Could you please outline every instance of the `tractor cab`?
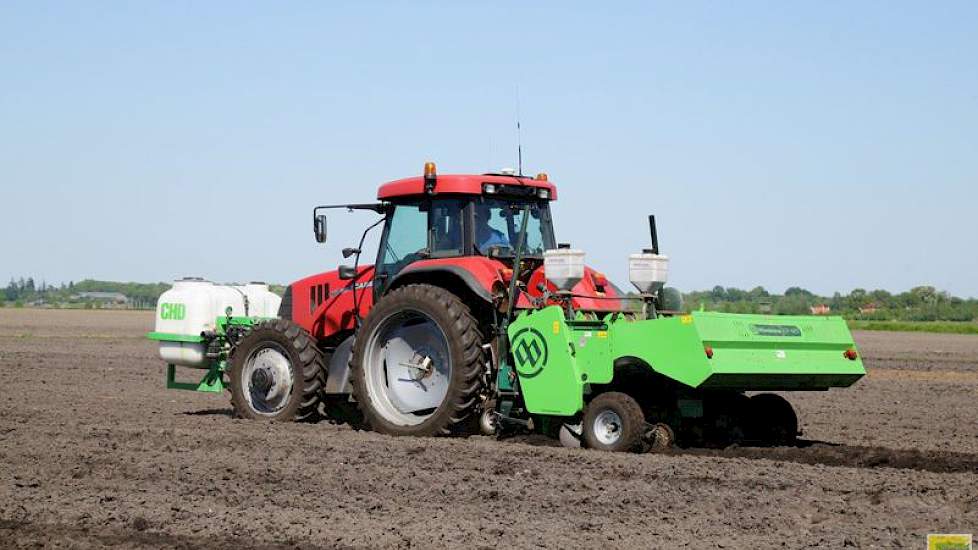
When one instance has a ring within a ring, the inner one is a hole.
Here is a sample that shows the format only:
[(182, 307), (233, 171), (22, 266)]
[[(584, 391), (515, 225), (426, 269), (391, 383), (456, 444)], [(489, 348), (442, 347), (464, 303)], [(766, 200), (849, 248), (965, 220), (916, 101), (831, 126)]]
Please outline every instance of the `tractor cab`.
[[(376, 256), (359, 248), (344, 249), (344, 257), (356, 256), (353, 266), (344, 266), (335, 272), (339, 279), (371, 287), (370, 301), (378, 299), (396, 286), (416, 281), (420, 276), (438, 278), (450, 286), (462, 285), (483, 302), (489, 302), (507, 286), (514, 273), (523, 288), (527, 288), (536, 272), (541, 271), (545, 251), (557, 248), (549, 202), (556, 200), (556, 189), (544, 172), (533, 177), (504, 173), (453, 175), (437, 175), (434, 163), (425, 163), (424, 175), (387, 182), (379, 188), (376, 204), (319, 206), (314, 209), (314, 229), (318, 242), (326, 241), (326, 209), (372, 210), (383, 215), (381, 236)], [(540, 273), (531, 292), (540, 292), (537, 287), (545, 280)], [(524, 214), (526, 219), (524, 241), (520, 242)], [(519, 266), (514, 266), (518, 251), (520, 258)], [(367, 266), (367, 258), (375, 261)]]
[(381, 187), (378, 197), (387, 204), (387, 216), (375, 264), (374, 283), (375, 294), (382, 294), (402, 271), (419, 261), (440, 260), (439, 264), (447, 267), (453, 259), (478, 258), (490, 260), (492, 264), (511, 269), (519, 244), (524, 213), (528, 216), (525, 239), (522, 244), (521, 257), (527, 266), (537, 267), (542, 263), (544, 251), (556, 248), (549, 203), (556, 194), (543, 173), (534, 179), (515, 176), (490, 174), (480, 176), (466, 175), (435, 176), (432, 164), (424, 178), (410, 178), (389, 183)]
[[(322, 243), (326, 241), (326, 209), (371, 210), (384, 217), (366, 229), (358, 247), (344, 249), (344, 257), (353, 259), (353, 264), (297, 281), (290, 286), (280, 315), (299, 323), (320, 338), (348, 334), (371, 311), (373, 304), (397, 288), (413, 284), (433, 284), (447, 289), (471, 304), (488, 323), (495, 313), (504, 310), (512, 295), (515, 309), (532, 309), (544, 305), (557, 289), (544, 273), (544, 253), (559, 248), (555, 238), (550, 203), (558, 197), (556, 187), (543, 172), (533, 178), (509, 173), (438, 175), (434, 163), (425, 163), (423, 175), (388, 182), (379, 187), (376, 203), (316, 207), (313, 213), (315, 238)], [(621, 311), (620, 293), (602, 274), (588, 267), (572, 293), (575, 310), (590, 312)], [(382, 231), (377, 252), (362, 250), (367, 233), (376, 227)]]

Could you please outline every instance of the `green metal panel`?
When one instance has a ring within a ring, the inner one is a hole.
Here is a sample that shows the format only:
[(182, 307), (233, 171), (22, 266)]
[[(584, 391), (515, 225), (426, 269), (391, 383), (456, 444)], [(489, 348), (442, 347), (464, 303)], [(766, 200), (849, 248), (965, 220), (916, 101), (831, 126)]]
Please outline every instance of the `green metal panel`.
[(612, 343), (612, 353), (615, 358), (635, 358), (645, 363), (658, 373), (691, 387), (696, 387), (703, 383), (711, 374), (711, 365), (705, 354), (704, 345), (697, 331), (692, 316), (678, 316), (636, 321), (620, 320), (612, 324), (609, 332)]
[(150, 332), (145, 335), (149, 340), (191, 343), (199, 343), (204, 341), (203, 337), (196, 335), (188, 335), (172, 333)]
[(582, 321), (566, 321), (561, 307), (552, 306), (541, 310), (522, 313), (509, 327), (512, 354), (526, 408), (530, 413), (567, 416), (574, 415), (583, 409), (584, 384), (606, 384), (612, 382), (613, 372), (608, 324)]
[(215, 324), (217, 333), (222, 335), (225, 334), (228, 326), (247, 326), (249, 327), (271, 318), (257, 317), (250, 317), (236, 316), (234, 317), (218, 317)]
[(730, 387), (748, 389), (826, 389), (830, 387), (847, 387), (866, 374), (861, 358), (852, 361), (844, 356), (846, 350), (855, 349), (855, 344), (845, 321), (840, 317), (747, 315), (737, 315), (709, 312), (693, 312), (692, 318), (703, 343), (714, 348), (714, 358), (710, 361), (712, 374), (703, 384), (707, 387)]
[(572, 352), (570, 335), (563, 318), (563, 311), (558, 307), (554, 306), (521, 314), (508, 328), (514, 365), (518, 374), (521, 391), (528, 411), (535, 414), (572, 415), (583, 409), (583, 388), (582, 373), (577, 367), (577, 360)]
[(576, 353), (577, 367), (582, 383), (597, 384), (606, 384), (611, 382), (613, 378), (613, 363), (610, 333), (607, 324), (602, 323), (603, 326), (597, 326), (593, 323), (575, 322), (564, 323), (571, 337), (572, 350)]
[[(866, 374), (861, 359), (849, 360), (843, 353), (856, 347), (845, 322), (839, 317), (771, 316), (697, 312), (690, 315), (633, 321), (620, 316), (609, 316), (605, 322), (566, 321), (560, 307), (551, 307), (523, 313), (509, 326), (512, 353), (526, 407), (531, 413), (570, 416), (583, 410), (584, 384), (606, 384), (612, 381), (614, 362), (619, 359), (632, 358), (647, 365), (656, 372), (692, 388), (724, 388), (742, 391), (767, 389), (817, 390), (850, 385)], [(706, 347), (712, 348), (713, 358), (708, 358)]]
[[(844, 319), (832, 317), (744, 315), (709, 312), (695, 312), (691, 315), (630, 322), (620, 321), (612, 324), (611, 331), (614, 358), (634, 357), (643, 361), (657, 372), (691, 387), (724, 388), (744, 391), (766, 389), (796, 389), (819, 390), (831, 387), (847, 387), (866, 374), (861, 359), (851, 360), (843, 356), (846, 350), (856, 348)], [(706, 358), (705, 347), (713, 348), (713, 359)]]

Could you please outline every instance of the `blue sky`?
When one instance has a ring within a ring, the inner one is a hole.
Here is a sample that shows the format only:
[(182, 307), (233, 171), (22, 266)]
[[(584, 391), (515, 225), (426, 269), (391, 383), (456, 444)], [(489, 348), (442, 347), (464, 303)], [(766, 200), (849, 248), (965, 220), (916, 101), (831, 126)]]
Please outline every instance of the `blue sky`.
[(425, 160), (437, 161), (440, 173), (479, 172), (515, 165), (515, 102), (519, 88), (525, 172), (547, 171), (561, 192), (555, 207), (557, 237), (587, 251), (589, 262), (624, 284), (627, 255), (647, 245), (646, 215), (657, 214), (663, 251), (672, 257), (672, 283), (683, 289), (762, 285), (775, 292), (797, 284), (825, 294), (859, 287), (898, 290), (928, 283), (964, 296), (978, 296), (978, 221), (978, 3), (823, 2), (579, 4), (563, 3), (45, 2), (0, 3), (0, 280), (28, 274), (52, 282), (92, 278), (150, 281), (197, 274), (221, 281), (261, 279), (283, 283), (337, 266), (341, 247), (354, 244), (370, 215), (334, 213), (327, 247), (314, 243), (309, 210), (315, 204), (371, 201), (380, 182), (419, 173)]

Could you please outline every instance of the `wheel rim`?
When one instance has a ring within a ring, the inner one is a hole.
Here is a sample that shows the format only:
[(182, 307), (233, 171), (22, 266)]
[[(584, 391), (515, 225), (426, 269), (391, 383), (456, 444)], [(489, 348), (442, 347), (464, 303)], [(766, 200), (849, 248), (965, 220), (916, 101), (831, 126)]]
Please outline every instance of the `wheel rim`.
[(451, 380), (452, 366), (447, 336), (438, 324), (425, 313), (415, 310), (406, 310), (390, 315), (381, 321), (368, 339), (363, 366), (366, 389), (376, 412), (389, 422), (399, 425), (417, 425), (422, 423), (439, 408), (447, 395)]
[(252, 351), (247, 358), (241, 376), (241, 386), (246, 388), (245, 397), (250, 408), (258, 414), (269, 416), (275, 415), (285, 409), (290, 400), (294, 385), (294, 368), (284, 349), (276, 344), (268, 344)]
[(599, 413), (595, 418), (593, 425), (593, 430), (595, 438), (603, 445), (612, 445), (618, 442), (622, 436), (622, 422), (620, 416), (615, 412), (611, 410), (606, 410)]
[(581, 439), (583, 435), (583, 423), (573, 424), (564, 423), (560, 428), (558, 437), (561, 444), (567, 448), (581, 448)]
[(480, 417), (480, 429), (483, 435), (492, 435), (496, 433), (497, 429), (497, 423), (496, 412), (492, 409), (487, 409), (483, 411)]

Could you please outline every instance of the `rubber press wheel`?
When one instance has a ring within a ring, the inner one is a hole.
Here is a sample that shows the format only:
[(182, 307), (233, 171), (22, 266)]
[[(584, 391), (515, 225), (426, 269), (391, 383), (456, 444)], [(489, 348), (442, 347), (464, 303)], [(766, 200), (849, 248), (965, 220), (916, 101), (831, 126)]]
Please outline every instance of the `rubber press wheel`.
[(752, 396), (748, 402), (748, 419), (747, 434), (748, 438), (764, 444), (777, 445), (789, 445), (795, 442), (798, 432), (798, 422), (796, 414), (791, 404), (784, 398), (779, 395), (770, 393), (765, 393)]
[(588, 448), (613, 452), (641, 451), (642, 440), (646, 426), (645, 418), (641, 408), (635, 399), (626, 394), (618, 392), (607, 392), (599, 395), (588, 404), (585, 410), (583, 424), (584, 440)]
[(301, 327), (287, 320), (276, 319), (261, 322), (242, 338), (231, 354), (229, 374), (232, 404), (236, 416), (247, 419), (285, 421), (317, 420), (326, 373), (322, 357), (313, 340)]
[(368, 425), (375, 431), (391, 435), (433, 436), (460, 433), (477, 405), (484, 363), (482, 348), (483, 339), (470, 309), (454, 294), (443, 288), (424, 284), (415, 284), (393, 290), (374, 306), (357, 335), (350, 364), (353, 392)]

